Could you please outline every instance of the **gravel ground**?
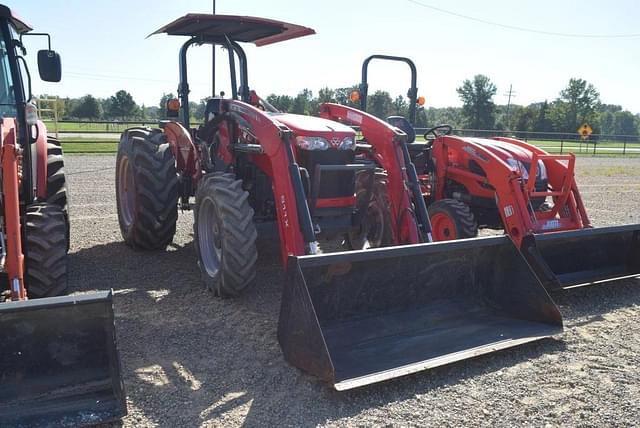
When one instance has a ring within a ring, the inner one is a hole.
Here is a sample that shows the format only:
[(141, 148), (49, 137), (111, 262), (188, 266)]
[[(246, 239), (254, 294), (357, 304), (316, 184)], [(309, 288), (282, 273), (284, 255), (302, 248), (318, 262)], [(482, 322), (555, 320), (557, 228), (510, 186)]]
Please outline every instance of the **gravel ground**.
[[(67, 166), (71, 195), (72, 243), (70, 257), (70, 279), (72, 291), (78, 292), (114, 288), (116, 321), (129, 414), (123, 421), (125, 427), (240, 426), (360, 426), (364, 425), (441, 426), (640, 426), (640, 280), (634, 279), (553, 295), (565, 318), (566, 331), (557, 337), (341, 394), (285, 363), (275, 336), (283, 276), (275, 250), (261, 256), (257, 286), (240, 299), (220, 301), (202, 288), (192, 242), (192, 213), (181, 214), (174, 243), (166, 252), (135, 252), (121, 242), (115, 207), (114, 156), (67, 156)], [(640, 159), (602, 158), (578, 158), (578, 182), (593, 223), (598, 226), (640, 222)]]

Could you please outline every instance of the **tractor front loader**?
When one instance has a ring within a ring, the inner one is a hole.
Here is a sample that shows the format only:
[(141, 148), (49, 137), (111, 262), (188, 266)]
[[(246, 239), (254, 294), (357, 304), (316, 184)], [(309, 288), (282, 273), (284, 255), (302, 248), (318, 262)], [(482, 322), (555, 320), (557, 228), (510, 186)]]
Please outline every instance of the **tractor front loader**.
[[(429, 228), (424, 206), (417, 222), (410, 195), (397, 195), (408, 183), (406, 174), (385, 175), (376, 163), (362, 161), (357, 153), (354, 129), (333, 120), (278, 112), (249, 88), (247, 60), (239, 42), (254, 42), (258, 47), (315, 33), (310, 29), (278, 21), (249, 17), (192, 14), (184, 16), (156, 32), (189, 37), (180, 51), (180, 99), (167, 102), (168, 120), (161, 123), (160, 129), (134, 128), (122, 134), (116, 170), (118, 212), (123, 239), (135, 249), (164, 249), (174, 236), (178, 208), (194, 210), (194, 243), (204, 284), (218, 296), (236, 296), (256, 283), (257, 229), (274, 228), (279, 234), (282, 263), (287, 273), (277, 334), (285, 357), (292, 364), (324, 380), (340, 390), (358, 387), (549, 336), (563, 330), (560, 313), (510, 241), (503, 237), (451, 243), (428, 243)], [(193, 129), (190, 124), (187, 72), (187, 50), (197, 44), (222, 45), (229, 54), (230, 98), (214, 97), (207, 102), (204, 123)], [(319, 249), (326, 240), (343, 237), (351, 251), (320, 255)], [(390, 220), (393, 229), (371, 230), (369, 218), (377, 215)], [(393, 145), (383, 155), (411, 162)], [(406, 135), (394, 129), (389, 135), (402, 142)], [(391, 210), (387, 203), (371, 204), (372, 199), (393, 201)], [(414, 244), (374, 249), (364, 248), (398, 244)], [(505, 269), (497, 269), (493, 258), (501, 260)], [(416, 174), (411, 181), (418, 191)]]
[[(388, 118), (387, 130), (379, 129), (367, 139), (372, 141), (399, 128), (409, 135), (408, 149), (411, 160), (418, 170), (421, 192), (427, 203), (433, 239), (439, 241), (476, 237), (480, 226), (505, 230), (547, 289), (553, 290), (640, 275), (640, 225), (592, 228), (574, 177), (575, 155), (552, 155), (535, 146), (513, 138), (465, 138), (451, 135), (452, 128), (447, 125), (440, 125), (425, 131), (425, 143), (414, 142), (417, 96), (415, 64), (408, 58), (373, 54), (362, 63), (362, 80), (358, 93), (361, 111), (366, 112), (368, 85), (368, 66), (373, 59), (405, 62), (411, 70), (411, 86), (408, 92), (410, 110), (408, 119), (398, 116)], [(396, 162), (384, 168), (404, 169), (404, 164)], [(392, 144), (393, 138), (386, 136), (387, 144)]]
[[(111, 291), (71, 296), (61, 296), (67, 289), (67, 253), (69, 246), (69, 223), (62, 149), (60, 143), (48, 137), (45, 126), (37, 117), (35, 106), (31, 102), (31, 79), (22, 56), (26, 54), (22, 40), (32, 29), (5, 6), (0, 5), (0, 148), (1, 165), (0, 232), (0, 277), (4, 285), (0, 290), (0, 426), (81, 426), (114, 420), (127, 413), (116, 346)], [(38, 67), (42, 80), (60, 82), (60, 56), (50, 49), (38, 52)]]

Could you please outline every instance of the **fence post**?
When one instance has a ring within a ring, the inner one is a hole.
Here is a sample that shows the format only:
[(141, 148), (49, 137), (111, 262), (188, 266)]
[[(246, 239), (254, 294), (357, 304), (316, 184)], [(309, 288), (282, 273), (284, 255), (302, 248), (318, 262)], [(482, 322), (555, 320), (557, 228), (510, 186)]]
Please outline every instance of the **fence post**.
[(593, 154), (595, 157), (596, 153), (596, 142), (594, 139), (593, 144)]
[(623, 140), (623, 155), (627, 154), (626, 153), (627, 139), (626, 135)]
[(560, 146), (560, 154), (563, 154), (563, 144), (564, 142), (562, 138), (560, 142), (561, 143)]

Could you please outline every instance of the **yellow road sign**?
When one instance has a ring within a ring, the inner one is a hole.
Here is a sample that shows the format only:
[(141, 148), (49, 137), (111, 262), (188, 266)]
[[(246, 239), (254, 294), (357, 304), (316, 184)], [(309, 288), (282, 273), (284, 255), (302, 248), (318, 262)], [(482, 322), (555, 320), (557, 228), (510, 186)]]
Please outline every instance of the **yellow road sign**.
[(583, 139), (587, 139), (592, 133), (593, 131), (589, 124), (585, 123), (577, 130), (577, 131)]

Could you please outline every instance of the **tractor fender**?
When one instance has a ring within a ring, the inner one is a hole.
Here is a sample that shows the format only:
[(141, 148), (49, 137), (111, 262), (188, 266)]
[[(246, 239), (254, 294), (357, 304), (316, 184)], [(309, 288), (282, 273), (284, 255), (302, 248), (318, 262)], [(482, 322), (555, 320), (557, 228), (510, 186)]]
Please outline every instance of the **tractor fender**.
[(183, 125), (177, 122), (170, 121), (163, 124), (164, 133), (170, 146), (176, 160), (176, 166), (177, 172), (192, 177), (197, 182), (200, 178), (202, 174), (200, 163), (200, 159), (190, 133)]
[(32, 147), (32, 164), (36, 168), (31, 168), (33, 181), (36, 185), (36, 197), (41, 200), (46, 200), (47, 196), (47, 131), (46, 127), (42, 121), (38, 120), (36, 124), (37, 130), (37, 135), (35, 144)]

